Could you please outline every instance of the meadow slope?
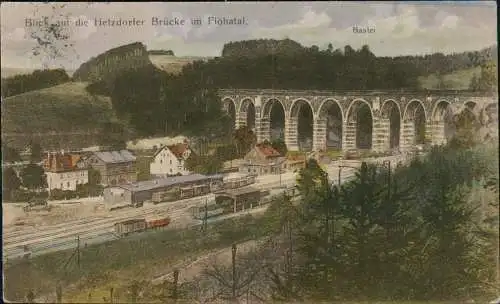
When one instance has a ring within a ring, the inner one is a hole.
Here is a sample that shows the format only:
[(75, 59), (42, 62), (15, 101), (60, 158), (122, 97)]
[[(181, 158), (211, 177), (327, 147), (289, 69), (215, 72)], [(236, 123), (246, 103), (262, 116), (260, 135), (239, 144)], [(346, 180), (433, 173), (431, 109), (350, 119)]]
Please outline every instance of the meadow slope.
[(103, 122), (109, 121), (115, 118), (110, 99), (103, 96), (91, 96), (85, 89), (87, 83), (79, 82), (70, 82), (53, 87), (30, 92), (6, 98), (2, 102), (2, 138), (11, 142), (16, 146), (27, 144), (32, 136), (37, 137), (65, 135), (79, 141), (79, 137), (95, 133), (99, 125)]

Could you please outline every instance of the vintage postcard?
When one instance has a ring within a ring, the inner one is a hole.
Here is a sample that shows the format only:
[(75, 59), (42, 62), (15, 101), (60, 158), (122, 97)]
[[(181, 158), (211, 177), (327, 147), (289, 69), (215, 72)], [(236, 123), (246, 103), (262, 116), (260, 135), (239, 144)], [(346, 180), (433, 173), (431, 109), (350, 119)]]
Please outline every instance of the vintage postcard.
[(206, 3), (120, 2), (93, 3), (75, 2), (1, 2), (1, 72), (2, 238), (3, 300), (14, 303), (293, 303), (500, 303), (497, 18), (495, 2), (210, 2)]

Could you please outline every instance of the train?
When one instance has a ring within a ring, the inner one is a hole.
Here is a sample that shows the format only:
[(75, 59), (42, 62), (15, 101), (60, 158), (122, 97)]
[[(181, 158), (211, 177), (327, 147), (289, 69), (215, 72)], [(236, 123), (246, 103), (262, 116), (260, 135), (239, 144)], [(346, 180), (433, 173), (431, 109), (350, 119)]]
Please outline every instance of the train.
[(171, 220), (168, 216), (163, 218), (154, 219), (146, 220), (145, 218), (135, 219), (131, 219), (119, 222), (114, 224), (114, 228), (115, 234), (123, 237), (133, 233), (141, 232), (149, 230), (153, 230), (165, 227), (169, 225)]

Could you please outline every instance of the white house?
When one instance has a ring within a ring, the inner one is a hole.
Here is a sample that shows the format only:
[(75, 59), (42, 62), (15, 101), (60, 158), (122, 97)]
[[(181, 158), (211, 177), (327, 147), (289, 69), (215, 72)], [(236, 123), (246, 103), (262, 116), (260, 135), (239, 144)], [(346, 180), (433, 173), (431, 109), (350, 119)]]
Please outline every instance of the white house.
[(55, 189), (75, 191), (78, 184), (84, 184), (88, 183), (88, 171), (82, 161), (80, 161), (80, 155), (59, 153), (49, 153), (44, 163), (44, 167), (47, 180), (48, 190), (50, 192)]
[(176, 175), (177, 174), (186, 175), (191, 173), (185, 168), (185, 161), (188, 159), (192, 152), (188, 145), (185, 143), (181, 143), (169, 146), (165, 146), (159, 149), (155, 154), (150, 164), (150, 174), (154, 176)]

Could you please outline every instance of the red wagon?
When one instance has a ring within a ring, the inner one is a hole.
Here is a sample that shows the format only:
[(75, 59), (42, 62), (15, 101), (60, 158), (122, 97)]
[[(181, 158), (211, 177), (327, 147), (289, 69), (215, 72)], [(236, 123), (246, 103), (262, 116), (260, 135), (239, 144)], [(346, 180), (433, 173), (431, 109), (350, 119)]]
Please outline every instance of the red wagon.
[(147, 224), (147, 228), (150, 229), (157, 229), (163, 227), (165, 227), (169, 225), (171, 220), (170, 219), (169, 217), (164, 217), (166, 218), (157, 219), (153, 219), (148, 221)]

